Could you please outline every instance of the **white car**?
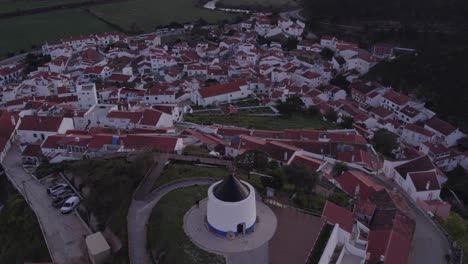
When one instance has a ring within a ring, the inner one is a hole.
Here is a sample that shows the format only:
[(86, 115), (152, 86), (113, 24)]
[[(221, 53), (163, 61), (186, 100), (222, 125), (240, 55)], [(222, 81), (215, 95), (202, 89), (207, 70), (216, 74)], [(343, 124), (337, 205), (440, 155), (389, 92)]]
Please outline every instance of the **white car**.
[(75, 209), (79, 204), (80, 203), (80, 199), (76, 196), (71, 196), (73, 197), (68, 198), (62, 206), (61, 209), (60, 209), (63, 214), (69, 213)]
[(67, 184), (61, 183), (59, 184), (53, 185), (48, 187), (47, 189), (47, 193), (50, 195), (54, 192), (64, 188), (68, 185)]

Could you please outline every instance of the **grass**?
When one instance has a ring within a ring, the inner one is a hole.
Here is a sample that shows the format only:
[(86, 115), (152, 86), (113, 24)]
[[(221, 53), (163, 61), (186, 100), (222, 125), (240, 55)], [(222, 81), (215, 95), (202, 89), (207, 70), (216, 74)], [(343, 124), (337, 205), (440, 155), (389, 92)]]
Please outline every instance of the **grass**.
[(251, 116), (238, 114), (236, 115), (187, 115), (184, 121), (207, 125), (215, 124), (239, 126), (242, 127), (256, 129), (278, 130), (289, 129), (332, 129), (337, 128), (337, 126), (323, 121), (318, 117), (310, 117), (299, 115), (295, 115), (289, 118), (283, 117), (271, 117)]
[(195, 201), (206, 197), (208, 186), (195, 186), (176, 190), (171, 192), (163, 197), (153, 210), (148, 226), (148, 233), (147, 238), (153, 254), (159, 261), (158, 263), (175, 263), (179, 264), (206, 263), (226, 263), (222, 256), (209, 253), (199, 248), (190, 241), (183, 229), (183, 218), (185, 214), (195, 203)]
[(162, 185), (172, 181), (186, 178), (207, 177), (223, 179), (228, 173), (226, 168), (218, 167), (205, 167), (197, 166), (189, 164), (181, 163), (170, 163), (157, 180), (154, 184), (154, 189)]
[[(189, 163), (177, 162), (171, 162), (166, 168), (159, 177), (154, 184), (153, 189), (157, 188), (162, 185), (175, 180), (190, 178), (205, 177), (214, 178), (222, 180), (228, 173), (227, 168), (223, 167), (208, 167), (196, 166)], [(240, 174), (236, 176), (241, 180), (249, 182), (254, 188), (261, 192), (262, 192), (264, 188), (259, 178), (254, 176), (250, 177), (244, 174)]]
[(130, 31), (155, 31), (155, 26), (162, 25), (166, 25), (172, 22), (184, 23), (197, 21), (201, 18), (208, 22), (219, 22), (219, 21), (232, 19), (236, 16), (219, 11), (213, 11), (196, 7), (194, 0), (173, 0), (169, 1), (155, 0), (133, 0), (105, 5), (94, 6), (89, 8), (92, 13), (101, 18), (114, 24), (118, 25), (124, 29)]
[(238, 109), (238, 113), (241, 114), (276, 114), (270, 109), (272, 108), (267, 107), (264, 107), (260, 108), (256, 108), (242, 109)]
[(84, 160), (75, 162), (68, 165), (68, 170), (75, 176), (79, 177), (83, 182), (80, 186), (80, 188), (86, 187), (90, 189), (90, 194), (84, 197), (83, 203), (87, 208), (97, 219), (100, 227), (108, 226), (121, 241), (123, 246), (114, 258), (112, 263), (128, 263), (127, 226), (126, 220), (133, 193), (149, 168), (151, 167), (152, 161), (151, 156), (148, 152), (137, 157), (132, 161), (127, 161), (126, 158), (117, 158), (106, 160)]
[(70, 10), (56, 11), (33, 15), (23, 16), (5, 19), (0, 19), (0, 34), (2, 38), (0, 42), (0, 57), (4, 56), (9, 52), (17, 52), (20, 50), (29, 50), (32, 45), (40, 46), (46, 41), (53, 41), (61, 38), (73, 36), (87, 35), (93, 33), (114, 31), (113, 28), (84, 11), (79, 9), (68, 9)]
[(72, 3), (78, 3), (84, 1), (82, 0), (42, 0), (38, 1), (24, 0), (19, 1), (11, 0), (0, 0), (0, 14), (5, 13), (9, 13), (19, 11), (29, 10), (34, 9), (60, 5)]
[(0, 184), (6, 191), (9, 194), (3, 209), (0, 213), (0, 263), (14, 263), (37, 262), (46, 262), (50, 261), (49, 253), (41, 232), (36, 216), (22, 197), (13, 188), (6, 180), (2, 178)]
[[(459, 246), (463, 251), (465, 255), (468, 251), (468, 220), (463, 218), (458, 214), (452, 211), (449, 216), (445, 221), (436, 216), (436, 219), (441, 225), (444, 229), (449, 235), (451, 239), (456, 241)], [(464, 257), (463, 262), (464, 264), (468, 264), (468, 258)]]

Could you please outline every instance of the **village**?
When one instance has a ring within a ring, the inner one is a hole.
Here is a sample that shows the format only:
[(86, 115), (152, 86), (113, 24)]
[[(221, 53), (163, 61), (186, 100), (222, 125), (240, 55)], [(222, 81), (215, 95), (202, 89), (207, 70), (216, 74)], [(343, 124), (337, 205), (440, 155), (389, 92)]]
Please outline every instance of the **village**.
[[(233, 160), (246, 153), (261, 151), (281, 167), (300, 165), (318, 175), (320, 184), (344, 192), (352, 201), (346, 208), (326, 200), (320, 218), (332, 227), (320, 250), (319, 242), (311, 241), (303, 248), (286, 248), (286, 255), (305, 256), (296, 263), (308, 262), (310, 255), (319, 254), (319, 263), (407, 263), (412, 252), (431, 250), (431, 240), (413, 243), (427, 243), (420, 249), (412, 244), (414, 237), (427, 231), (416, 230), (421, 218), (439, 231), (435, 218), (447, 219), (453, 206), (441, 198), (441, 190), (448, 179), (446, 173), (460, 167), (468, 171), (468, 151), (458, 148), (460, 140), (466, 138), (466, 134), (425, 106), (424, 101), (362, 77), (379, 62), (392, 59), (400, 48), (385, 44), (376, 44), (370, 49), (361, 49), (359, 45), (329, 35), (309, 39), (304, 22), (285, 16), (273, 17), (268, 14), (255, 13), (248, 19), (236, 24), (205, 26), (187, 25), (178, 31), (185, 35), (196, 30), (204, 33), (185, 41), (165, 43), (159, 33), (131, 37), (120, 33), (110, 33), (71, 37), (55, 42), (44, 42), (39, 55), (51, 59), (27, 73), (28, 64), (21, 61), (0, 66), (0, 162), (8, 169), (4, 161), (12, 149), (19, 148), (22, 165), (30, 170), (45, 164), (58, 164), (65, 161), (105, 158), (145, 151), (168, 154), (193, 155), (188, 149), (198, 148), (206, 150), (205, 156), (222, 160)], [(281, 119), (286, 114), (281, 106), (299, 100), (301, 111), (317, 111), (316, 120), (328, 126), (325, 130), (315, 127), (268, 129), (238, 126), (224, 122), (197, 122), (208, 116), (218, 116), (217, 120), (239, 115)], [(441, 256), (426, 255), (419, 263), (440, 263), (445, 260), (455, 263), (458, 250), (440, 247)], [(391, 135), (397, 144), (386, 151), (373, 145), (381, 134)], [(345, 88), (331, 83), (338, 76), (350, 84)], [(270, 253), (270, 263), (284, 263), (282, 258)], [(269, 188), (268, 198), (274, 200), (274, 190)], [(324, 236), (319, 230), (315, 235), (319, 239)], [(278, 243), (273, 236), (272, 247)]]

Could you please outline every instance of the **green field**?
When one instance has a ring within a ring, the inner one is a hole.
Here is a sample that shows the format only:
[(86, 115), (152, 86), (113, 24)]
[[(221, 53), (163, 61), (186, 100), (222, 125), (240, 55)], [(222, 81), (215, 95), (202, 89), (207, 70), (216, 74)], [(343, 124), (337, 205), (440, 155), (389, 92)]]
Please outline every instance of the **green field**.
[(38, 8), (42, 8), (46, 7), (66, 4), (82, 2), (82, 0), (38, 0), (34, 1), (26, 0), (0, 0), (0, 14), (5, 13), (9, 13), (11, 12), (28, 10)]
[(170, 163), (167, 167), (156, 181), (154, 184), (154, 189), (166, 183), (176, 180), (186, 178), (206, 177), (222, 179), (226, 176), (228, 172), (227, 172), (226, 168), (216, 167), (216, 168), (196, 166), (188, 164), (178, 163)]
[(40, 14), (24, 16), (6, 19), (0, 19), (0, 34), (2, 37), (0, 40), (0, 57), (4, 56), (9, 52), (17, 52), (22, 49), (29, 50), (32, 45), (42, 45), (46, 40), (51, 41), (66, 37), (85, 35), (93, 33), (113, 31), (113, 28), (84, 11), (79, 9), (69, 9), (71, 10), (56, 11)]
[(336, 125), (322, 121), (319, 117), (312, 117), (297, 115), (295, 115), (289, 118), (283, 117), (266, 117), (242, 115), (187, 115), (184, 121), (207, 125), (215, 124), (230, 125), (256, 129), (280, 130), (287, 129), (330, 129), (337, 128)]
[(166, 25), (172, 22), (182, 23), (193, 22), (201, 18), (208, 22), (215, 22), (227, 19), (232, 19), (236, 16), (223, 12), (217, 11), (213, 11), (196, 7), (193, 0), (173, 0), (169, 1), (155, 0), (135, 0), (129, 1), (90, 7), (91, 12), (99, 17), (119, 26), (126, 30), (133, 31), (155, 31), (155, 26), (162, 25)]
[(212, 264), (225, 263), (224, 257), (206, 252), (199, 248), (190, 241), (183, 229), (183, 218), (186, 212), (194, 205), (196, 201), (206, 197), (208, 186), (196, 186), (175, 190), (164, 196), (153, 209), (150, 220), (148, 224), (148, 233), (147, 237), (149, 246), (153, 253), (153, 256), (159, 259), (161, 263), (194, 264), (204, 264), (208, 263)]
[(8, 199), (4, 202), (4, 207), (0, 214), (0, 263), (14, 263), (37, 262), (43, 262), (50, 261), (49, 253), (41, 232), (36, 216), (23, 198), (13, 188), (6, 180), (3, 176), (0, 176), (0, 190), (3, 191), (2, 195), (2, 199), (8, 196)]

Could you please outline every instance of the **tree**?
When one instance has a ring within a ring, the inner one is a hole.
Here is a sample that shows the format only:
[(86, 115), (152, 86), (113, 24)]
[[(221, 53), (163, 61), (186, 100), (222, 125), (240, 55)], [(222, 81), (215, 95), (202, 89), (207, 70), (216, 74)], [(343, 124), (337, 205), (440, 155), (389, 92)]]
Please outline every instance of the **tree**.
[(399, 145), (397, 141), (397, 136), (391, 132), (385, 129), (380, 129), (374, 133), (373, 141), (374, 145), (378, 151), (384, 154), (389, 155), (393, 155), (392, 150), (397, 149)]
[(461, 238), (464, 237), (467, 231), (467, 223), (461, 216), (456, 213), (452, 212), (447, 219), (443, 223), (443, 225), (446, 230), (452, 238), (456, 240)]
[(328, 109), (324, 116), (328, 121), (332, 122), (336, 122), (338, 118), (338, 116), (337, 112), (330, 108), (331, 109)]
[(349, 168), (348, 167), (345, 163), (337, 161), (337, 162), (334, 163), (331, 173), (332, 176), (336, 178), (336, 177), (341, 176), (346, 170), (347, 172)]
[(296, 164), (292, 164), (285, 167), (285, 173), (288, 177), (289, 181), (294, 185), (296, 190), (305, 192), (310, 193), (317, 183), (318, 181), (318, 174), (305, 166)]
[(293, 97), (288, 97), (285, 102), (281, 102), (277, 104), (277, 108), (280, 112), (282, 114), (286, 116), (290, 116), (294, 113), (298, 113), (303, 111), (304, 107), (304, 103), (300, 98), (296, 96), (291, 96)]
[(235, 161), (236, 167), (237, 167), (244, 170), (249, 172), (254, 170), (259, 171), (264, 171), (266, 168), (268, 164), (268, 156), (265, 152), (257, 150), (250, 150), (248, 151), (247, 151), (241, 155), (237, 156)]
[(337, 86), (342, 89), (344, 89), (349, 95), (349, 87), (350, 83), (343, 75), (339, 75), (334, 78), (330, 80), (330, 84)]
[(310, 106), (307, 108), (307, 112), (306, 112), (308, 116), (312, 116), (314, 117), (319, 115), (320, 113), (320, 109), (316, 106)]
[(352, 128), (353, 122), (354, 124), (354, 119), (352, 117), (346, 116), (342, 119), (341, 126), (344, 128), (348, 129)]
[(334, 54), (334, 51), (328, 48), (324, 48), (320, 53), (321, 56), (328, 61), (329, 61), (333, 58)]

